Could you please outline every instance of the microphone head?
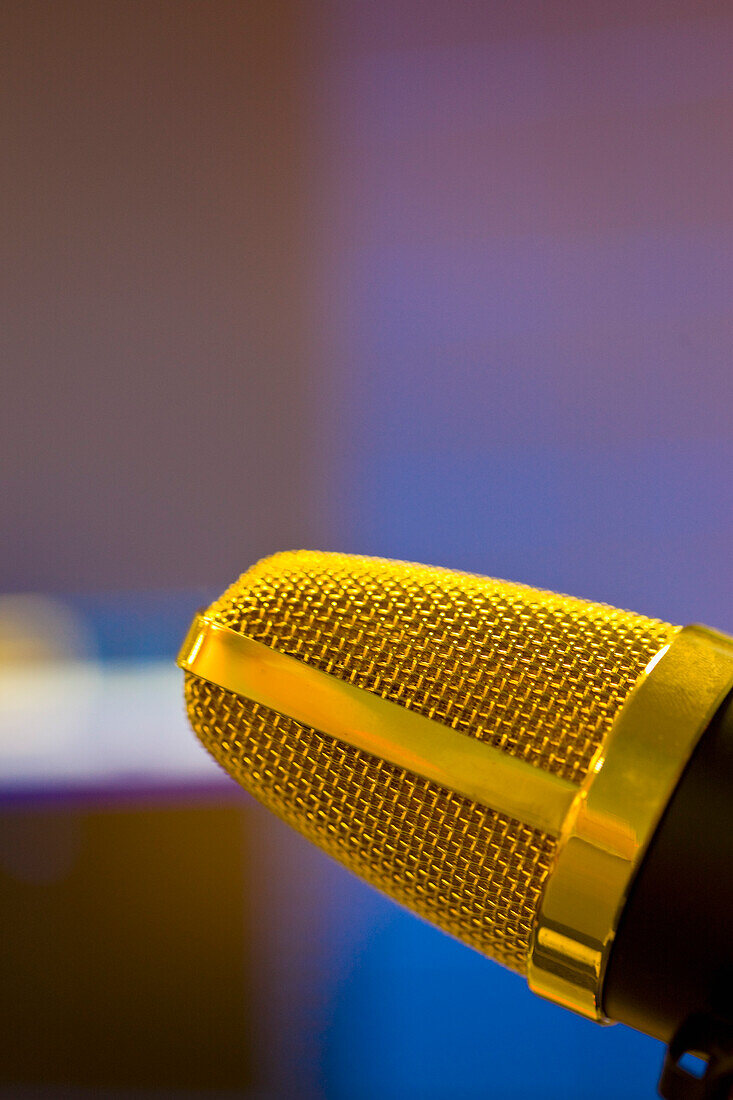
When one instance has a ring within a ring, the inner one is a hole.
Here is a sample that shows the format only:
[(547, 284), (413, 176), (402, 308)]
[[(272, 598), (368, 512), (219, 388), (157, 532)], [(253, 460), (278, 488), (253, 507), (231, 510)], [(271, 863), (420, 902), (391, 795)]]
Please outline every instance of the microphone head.
[[(655, 619), (513, 583), (421, 565), (339, 554), (301, 551), (273, 555), (246, 571), (205, 613), (210, 622), (353, 687), (446, 727), (459, 747), (471, 738), (497, 750), (491, 757), (531, 765), (523, 770), (575, 793), (586, 778), (620, 708), (653, 657), (669, 642), (679, 628)], [(557, 834), (426, 776), (424, 767), (391, 763), (386, 737), (365, 749), (300, 720), (283, 705), (269, 706), (195, 673), (184, 662), (187, 715), (201, 741), (225, 770), (275, 813), (367, 881), (436, 925), (509, 967), (526, 973), (533, 926), (558, 845)]]

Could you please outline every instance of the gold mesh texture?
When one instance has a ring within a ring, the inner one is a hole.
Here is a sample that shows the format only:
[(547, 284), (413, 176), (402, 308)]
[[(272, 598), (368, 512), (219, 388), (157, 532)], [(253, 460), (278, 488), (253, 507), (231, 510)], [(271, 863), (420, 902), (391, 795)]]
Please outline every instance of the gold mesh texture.
[[(580, 784), (618, 709), (646, 665), (678, 628), (657, 620), (516, 584), (419, 565), (343, 555), (301, 551), (274, 555), (251, 568), (208, 611), (217, 621), (258, 641)], [(372, 884), (462, 940), (520, 972), (525, 972), (531, 929), (556, 845), (556, 839), (187, 673), (186, 696), (189, 717), (201, 741), (226, 770), (272, 810)]]

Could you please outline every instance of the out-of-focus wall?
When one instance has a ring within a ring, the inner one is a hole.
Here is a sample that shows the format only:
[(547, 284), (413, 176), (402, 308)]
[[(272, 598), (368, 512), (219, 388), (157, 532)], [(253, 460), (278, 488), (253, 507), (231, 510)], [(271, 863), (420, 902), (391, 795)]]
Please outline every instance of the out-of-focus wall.
[(732, 489), (733, 317), (733, 16), (729, 8), (699, 3), (445, 3), (439, 0), (365, 4), (335, 0), (323, 21), (322, 99), (324, 246), (323, 334), (328, 334), (329, 400), (340, 413), (326, 497), (342, 548), (461, 567), (603, 600), (682, 622), (701, 618), (724, 630), (733, 627)]
[(147, 0), (144, 4), (99, 0), (7, 0), (0, 11), (2, 121), (0, 130), (4, 268), (0, 333), (0, 479), (3, 522), (0, 589), (62, 590), (93, 588), (222, 586), (259, 555), (287, 546), (311, 543), (311, 407), (308, 338), (304, 299), (304, 162), (308, 125), (303, 113), (303, 30), (298, 0), (240, 3), (235, 0)]
[[(671, 618), (733, 629), (732, 372), (733, 14), (721, 5), (557, 0), (251, 0), (7, 0), (0, 12), (3, 99), (2, 163), (7, 265), (2, 341), (0, 588), (71, 589), (103, 657), (158, 656), (171, 652), (195, 604), (188, 596), (78, 596), (86, 588), (222, 586), (259, 554), (297, 544), (408, 557), (548, 586)], [(223, 1037), (253, 1055), (256, 1095), (343, 1100), (441, 1100), (455, 1096), (642, 1098), (651, 1094), (662, 1054), (656, 1043), (624, 1028), (601, 1029), (533, 996), (519, 979), (414, 918), (328, 861), (280, 823), (251, 806), (245, 851), (258, 863), (240, 873), (239, 838), (222, 828), (222, 912), (236, 914), (246, 889), (248, 938), (227, 938), (229, 952), (251, 951), (250, 1016)], [(56, 756), (72, 772), (73, 750), (92, 745), (90, 774), (124, 783), (174, 751), (175, 723), (155, 743), (137, 713), (162, 726), (139, 682), (106, 723), (100, 718)], [(67, 944), (80, 945), (76, 925), (49, 929), (45, 890), (17, 875), (35, 865), (31, 829), (10, 846), (9, 926), (20, 900), (69, 969)], [(37, 730), (59, 736), (44, 698), (47, 676), (32, 699)], [(38, 961), (24, 926), (16, 981), (36, 972)], [(72, 905), (94, 916), (97, 898), (83, 875)], [(50, 1058), (49, 1078), (81, 1079)], [(181, 702), (160, 692), (157, 705), (178, 716)]]

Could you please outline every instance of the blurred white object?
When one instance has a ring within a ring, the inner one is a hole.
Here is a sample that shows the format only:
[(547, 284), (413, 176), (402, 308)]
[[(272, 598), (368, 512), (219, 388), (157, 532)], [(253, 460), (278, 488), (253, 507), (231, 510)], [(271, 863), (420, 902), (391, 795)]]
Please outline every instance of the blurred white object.
[(89, 786), (124, 790), (147, 786), (181, 787), (225, 783), (226, 779), (192, 735), (184, 714), (181, 673), (171, 660), (101, 662), (90, 656), (91, 648), (83, 621), (62, 603), (39, 596), (0, 597), (0, 794), (26, 789), (50, 791)]
[(126, 786), (225, 783), (226, 779), (191, 734), (183, 709), (182, 676), (172, 661), (99, 663), (46, 661), (4, 666), (0, 671), (0, 788), (83, 785)]

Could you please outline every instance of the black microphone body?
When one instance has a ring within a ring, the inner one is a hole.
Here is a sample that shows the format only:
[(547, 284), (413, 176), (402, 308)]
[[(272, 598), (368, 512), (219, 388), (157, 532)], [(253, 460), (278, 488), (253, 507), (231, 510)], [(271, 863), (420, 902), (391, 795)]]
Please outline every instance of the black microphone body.
[(729, 1021), (733, 1036), (733, 696), (728, 696), (699, 742), (671, 798), (649, 846), (622, 913), (608, 965), (603, 990), (603, 1005), (606, 1015), (669, 1043), (686, 1020), (696, 1016)]

